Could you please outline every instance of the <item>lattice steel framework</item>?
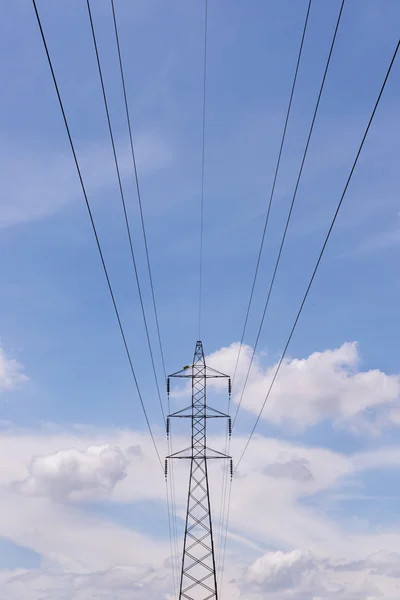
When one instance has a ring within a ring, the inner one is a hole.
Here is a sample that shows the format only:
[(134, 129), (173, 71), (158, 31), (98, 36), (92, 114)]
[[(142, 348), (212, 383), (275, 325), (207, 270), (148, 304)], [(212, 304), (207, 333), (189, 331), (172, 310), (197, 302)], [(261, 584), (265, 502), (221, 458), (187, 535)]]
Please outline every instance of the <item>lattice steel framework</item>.
[(215, 556), (209, 490), (208, 459), (229, 459), (232, 475), (232, 462), (230, 457), (207, 446), (207, 420), (211, 418), (228, 418), (229, 435), (231, 431), (231, 421), (230, 416), (206, 405), (206, 382), (208, 378), (228, 378), (228, 390), (231, 394), (231, 382), (228, 376), (207, 366), (205, 361), (202, 342), (198, 341), (195, 348), (193, 364), (169, 376), (167, 383), (167, 391), (170, 392), (170, 377), (192, 378), (192, 406), (169, 415), (167, 422), (167, 435), (169, 435), (170, 418), (190, 418), (192, 427), (191, 447), (166, 457), (165, 472), (167, 477), (168, 459), (190, 459), (190, 473), (180, 586), (179, 600), (218, 600), (218, 595)]

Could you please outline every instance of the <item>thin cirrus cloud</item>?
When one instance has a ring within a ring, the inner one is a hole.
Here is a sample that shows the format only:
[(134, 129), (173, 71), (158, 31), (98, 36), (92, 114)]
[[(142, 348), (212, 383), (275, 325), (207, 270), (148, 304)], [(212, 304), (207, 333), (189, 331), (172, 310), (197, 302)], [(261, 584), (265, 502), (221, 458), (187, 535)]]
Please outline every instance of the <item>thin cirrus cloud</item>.
[[(79, 198), (82, 193), (72, 156), (66, 141), (64, 150), (54, 151), (42, 146), (30, 146), (25, 142), (19, 146), (15, 142), (0, 145), (0, 158), (3, 163), (1, 189), (3, 200), (0, 207), (0, 227), (7, 227), (48, 217), (60, 211), (69, 203)], [(90, 196), (117, 184), (115, 167), (113, 163), (110, 144), (104, 142), (92, 143), (76, 141), (76, 148), (85, 184)], [(144, 177), (168, 166), (173, 162), (173, 151), (167, 142), (155, 132), (145, 132), (136, 136), (135, 143), (139, 174)], [(132, 160), (128, 143), (124, 141), (117, 146), (121, 149), (119, 155), (120, 169), (122, 177), (133, 177)]]

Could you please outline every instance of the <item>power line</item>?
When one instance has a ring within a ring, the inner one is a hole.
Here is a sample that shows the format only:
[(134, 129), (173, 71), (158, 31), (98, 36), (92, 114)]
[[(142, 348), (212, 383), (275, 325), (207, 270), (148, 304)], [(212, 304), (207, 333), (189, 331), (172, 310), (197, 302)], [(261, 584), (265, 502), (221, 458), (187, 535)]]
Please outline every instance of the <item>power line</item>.
[(329, 239), (341, 207), (360, 155), (380, 101), (400, 46), (400, 41), (398, 41), (377, 99), (367, 125), (346, 183), (329, 228), (323, 245), (302, 301), (289, 336), (278, 364), (262, 406), (252, 430), (237, 464), (235, 470), (237, 470), (241, 462), (255, 431), (269, 397), (290, 343), (316, 274)]
[(108, 126), (116, 170), (120, 194), (129, 243), (131, 256), (134, 269), (138, 292), (145, 328), (149, 351), (161, 410), (164, 423), (165, 421), (165, 415), (161, 397), (150, 338), (141, 289), (137, 268), (131, 233), (127, 212), (121, 177), (111, 122), (108, 105), (98, 49), (93, 20), (89, 0), (86, 0), (94, 46), (101, 85), (103, 98), (107, 119)]
[[(295, 90), (303, 49), (309, 18), (311, 8), (312, 0), (309, 0), (306, 13), (296, 64), (283, 130), (274, 175), (273, 182), (270, 194), (266, 217), (259, 250), (249, 299), (237, 357), (233, 374), (232, 381), (234, 382), (242, 349), (250, 311), (251, 307), (262, 254), (270, 215), (271, 208), (275, 192), (276, 184), (280, 168), (282, 154)], [(221, 500), (221, 516), (220, 543), (220, 553), (221, 569), (223, 573), (226, 548), (226, 540), (228, 524), (231, 486), (228, 493), (228, 471), (225, 471), (223, 479), (223, 488)], [(228, 430), (226, 434), (225, 452), (230, 454), (230, 445), (228, 441)], [(230, 399), (229, 397), (228, 414), (230, 409)], [(227, 503), (227, 495), (229, 492), (229, 499)], [(228, 514), (225, 520), (225, 510)], [(221, 585), (222, 583), (222, 574), (221, 576)]]
[(166, 495), (167, 503), (168, 525), (170, 542), (171, 562), (172, 576), (172, 580), (174, 591), (174, 596), (177, 597), (178, 589), (177, 587), (178, 573), (176, 569), (172, 532), (172, 510), (171, 512), (172, 498), (170, 502), (170, 499), (168, 489), (168, 483), (166, 480)]
[(232, 488), (232, 480), (230, 480), (229, 483), (228, 502), (227, 500), (226, 516), (224, 529), (223, 542), (221, 549), (222, 556), (220, 566), (220, 581), (219, 585), (222, 592), (223, 579), (224, 577), (225, 561), (226, 555), (227, 537), (229, 521), (231, 500)]
[(324, 72), (308, 136), (302, 159), (301, 164), (296, 183), (280, 246), (276, 261), (261, 320), (245, 380), (233, 422), (234, 426), (241, 406), (256, 351), (264, 322), (279, 265), (284, 245), (296, 198), (299, 185), (302, 175), (305, 162), (308, 152), (308, 150), (314, 127), (315, 122), (330, 63), (344, 6), (345, 0), (342, 0), (331, 44), (329, 53)]
[[(222, 486), (220, 507), (219, 530), (218, 548), (217, 561), (217, 570), (220, 574), (223, 555), (224, 538), (225, 522), (225, 512), (227, 496), (227, 491), (228, 481), (230, 470), (229, 464), (226, 464), (223, 469)], [(225, 444), (224, 453), (227, 454), (230, 452), (230, 444), (226, 439)], [(221, 589), (221, 580), (219, 585)]]
[[(147, 264), (157, 333), (164, 377), (165, 381), (167, 378), (163, 347), (160, 329), (152, 272), (144, 217), (142, 203), (138, 172), (134, 146), (130, 114), (125, 81), (125, 77), (116, 14), (114, 0), (111, 0), (112, 15), (118, 56), (121, 80), (123, 92), (126, 118), (128, 127), (131, 154), (137, 193)], [(169, 527), (171, 542), (171, 556), (173, 572), (176, 571), (175, 559), (177, 559), (178, 550), (176, 508), (176, 500), (173, 463), (171, 465), (171, 471), (170, 484), (171, 490), (169, 495), (167, 485), (167, 503)], [(178, 575), (173, 573), (174, 586), (177, 586)], [(168, 396), (168, 412), (171, 413), (169, 394)], [(171, 446), (172, 441), (170, 436), (169, 441)], [(173, 450), (169, 447), (169, 454)]]
[(33, 5), (51, 73), (63, 119), (74, 160), (89, 216), (97, 247), (114, 309), (123, 342), (140, 402), (146, 422), (158, 460), (162, 470), (163, 466), (161, 459), (147, 413), (139, 386), (121, 320), (105, 262), (98, 235), (87, 194), (72, 138), (62, 100), (46, 40), (35, 0), (32, 0)]
[(150, 259), (143, 211), (137, 166), (136, 162), (131, 123), (129, 107), (127, 97), (123, 64), (120, 46), (118, 28), (115, 11), (114, 0), (111, 0), (114, 28), (118, 53), (121, 78), (122, 83), (126, 115), (129, 133), (130, 146), (135, 177), (139, 208), (147, 262), (152, 298), (159, 345), (165, 381), (167, 377), (162, 340), (161, 335), (153, 281)]
[(309, 0), (298, 56), (287, 111), (279, 150), (269, 202), (263, 231), (254, 275), (249, 299), (238, 353), (232, 379), (233, 383), (235, 379), (237, 370), (245, 335), (256, 282), (258, 275), (259, 268), (265, 240), (266, 231), (268, 226), (270, 213), (280, 166), (282, 153), (285, 140), (288, 123), (291, 110), (294, 93), (296, 85), (300, 62), (308, 23), (312, 0)]
[[(290, 95), (280, 144), (268, 206), (254, 275), (243, 328), (237, 357), (233, 374), (232, 381), (234, 382), (242, 349), (255, 287), (265, 240), (266, 232), (268, 226), (270, 213), (280, 166), (293, 99), (297, 81), (298, 74), (309, 18), (311, 8), (312, 0), (309, 0), (302, 33)], [(226, 470), (223, 475), (222, 494), (221, 498), (220, 537), (219, 541), (220, 547), (219, 552), (220, 570), (223, 574), (226, 549), (226, 542), (229, 514), (229, 507), (231, 491), (231, 485), (228, 493), (228, 470)], [(225, 453), (230, 454), (230, 443), (227, 429), (225, 443)], [(228, 409), (228, 414), (230, 411), (230, 404), (231, 398), (229, 398)], [(222, 579), (223, 575), (221, 573), (221, 578), (220, 587), (222, 584)], [(227, 501), (227, 494), (229, 494), (229, 498)], [(227, 513), (226, 519), (225, 512)]]
[(203, 236), (204, 214), (204, 183), (205, 161), (205, 139), (206, 117), (206, 96), (207, 74), (207, 50), (208, 28), (208, 0), (205, 0), (204, 36), (204, 62), (203, 85), (203, 107), (202, 130), (202, 147), (201, 170), (201, 184), (200, 229), (200, 249), (199, 282), (199, 306), (198, 329), (198, 340), (201, 336), (202, 300), (203, 274)]
[[(179, 581), (179, 557), (178, 536), (178, 532), (176, 512), (176, 504), (175, 481), (175, 474), (174, 470), (173, 461), (171, 461), (169, 466), (170, 476), (169, 478), (171, 490), (171, 505), (172, 531), (174, 539), (174, 548), (175, 550), (173, 558), (173, 563), (172, 568), (175, 569), (177, 582)], [(172, 433), (170, 430), (168, 438), (168, 451), (169, 455), (173, 455)]]

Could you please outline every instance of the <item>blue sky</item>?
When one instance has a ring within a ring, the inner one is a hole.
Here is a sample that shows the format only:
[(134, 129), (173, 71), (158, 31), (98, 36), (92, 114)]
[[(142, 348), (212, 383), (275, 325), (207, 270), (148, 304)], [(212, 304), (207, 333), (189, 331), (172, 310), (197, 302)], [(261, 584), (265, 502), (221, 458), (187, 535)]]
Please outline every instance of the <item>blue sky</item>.
[[(0, 39), (0, 66), (2, 73), (0, 162), (1, 166), (0, 241), (2, 284), (0, 291), (0, 357), (12, 374), (10, 384), (0, 384), (2, 416), (8, 439), (28, 440), (19, 478), (24, 480), (35, 457), (67, 449), (81, 430), (81, 452), (91, 442), (116, 444), (125, 430), (142, 439), (145, 426), (104, 278), (31, 3), (17, 0), (4, 7)], [(340, 455), (397, 450), (398, 356), (400, 288), (398, 274), (400, 238), (398, 105), (400, 93), (400, 66), (396, 62), (309, 298), (289, 350), (290, 358), (305, 359), (306, 381), (299, 380), (299, 397), (289, 364), (280, 392), (283, 409), (272, 408), (259, 427), (267, 445), (271, 439), (306, 449), (322, 449)], [(307, 5), (304, 0), (233, 2), (209, 0), (209, 32), (206, 110), (203, 343), (218, 365), (233, 371), (231, 344), (240, 341)], [(159, 316), (168, 373), (190, 362), (197, 334), (204, 2), (115, 1)], [(280, 266), (259, 347), (252, 390), (259, 403), (268, 388), (269, 368), (279, 359), (398, 39), (400, 6), (396, 0), (347, 0)], [(162, 425), (130, 256), (85, 1), (55, 2), (37, 1), (65, 107), (141, 389), (157, 434)], [(252, 348), (296, 179), (340, 4), (314, 0), (312, 7), (264, 251), (245, 343)], [(162, 376), (133, 176), (109, 0), (96, 0), (92, 8), (131, 226), (160, 380)], [(398, 469), (393, 458), (387, 467), (354, 467), (365, 497), (381, 489), (384, 497), (399, 494), (388, 480), (386, 469)], [(330, 516), (339, 528), (342, 518), (380, 519), (382, 513), (367, 500), (346, 499)], [(129, 511), (101, 498), (102, 510), (115, 523), (123, 522), (131, 533), (137, 525), (127, 515)], [(291, 401), (300, 404), (309, 394), (315, 401), (298, 429), (288, 422)], [(242, 446), (256, 411), (249, 396), (238, 421), (238, 447)], [(321, 352), (321, 378), (331, 382), (332, 389), (322, 398), (310, 355)], [(35, 568), (36, 562), (21, 553), (21, 563), (0, 562), (0, 568)], [(58, 559), (24, 538), (26, 552), (40, 553), (52, 566)], [(273, 541), (271, 547), (294, 552), (295, 541)], [(150, 531), (155, 530), (137, 498), (131, 499)], [(84, 508), (69, 506), (90, 520), (96, 497)], [(381, 499), (395, 522), (395, 503)], [(246, 574), (248, 598), (259, 597)], [(0, 531), (0, 535), (18, 545), (18, 535)], [(360, 406), (349, 414), (352, 397), (360, 398)], [(26, 378), (22, 381), (12, 360), (18, 362)], [(374, 431), (366, 433), (368, 419), (374, 421)], [(239, 535), (253, 537), (250, 527)], [(10, 585), (3, 592), (14, 598)], [(330, 362), (328, 350), (338, 352)], [(251, 559), (240, 558), (247, 569)]]

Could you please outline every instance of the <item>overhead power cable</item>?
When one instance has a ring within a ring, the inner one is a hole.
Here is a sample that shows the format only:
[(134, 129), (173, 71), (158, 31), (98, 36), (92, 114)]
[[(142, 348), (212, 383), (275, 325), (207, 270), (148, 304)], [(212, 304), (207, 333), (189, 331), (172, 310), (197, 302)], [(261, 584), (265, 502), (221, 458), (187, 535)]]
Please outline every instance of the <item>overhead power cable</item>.
[(275, 191), (277, 179), (280, 168), (282, 154), (285, 141), (287, 128), (291, 110), (294, 93), (297, 81), (298, 74), (309, 17), (312, 1), (313, 0), (309, 0), (306, 16), (301, 39), (293, 81), (282, 135), (270, 196), (259, 250), (249, 299), (246, 312), (245, 320), (242, 332), (239, 349), (233, 374), (232, 381), (234, 383), (248, 322), (250, 310), (252, 304), (255, 286), (258, 274), (261, 258), (263, 251), (266, 233), (269, 221), (270, 213)]
[[(171, 515), (174, 552), (172, 558), (172, 567), (176, 572), (177, 583), (179, 580), (179, 575), (180, 563), (179, 554), (178, 533), (176, 501), (175, 482), (175, 474), (173, 461), (170, 461), (169, 466), (169, 477), (168, 477), (171, 493)], [(168, 451), (169, 455), (173, 455), (172, 433), (170, 430), (168, 438)]]
[[(157, 333), (164, 378), (165, 382), (167, 378), (163, 346), (162, 341), (155, 293), (145, 223), (142, 203), (137, 164), (133, 139), (131, 120), (125, 80), (125, 76), (121, 50), (118, 24), (116, 16), (115, 5), (114, 0), (111, 0), (111, 4), (114, 28), (124, 100), (126, 118), (128, 127), (131, 155), (138, 200), (147, 264)], [(169, 494), (167, 484), (167, 503), (170, 537), (171, 535), (171, 558), (173, 570), (173, 574), (174, 586), (177, 586), (177, 566), (175, 565), (178, 555), (177, 524), (176, 513), (176, 501), (173, 460), (170, 469), (170, 484), (171, 490)], [(171, 413), (170, 404), (170, 400), (168, 395), (168, 413)], [(170, 446), (168, 454), (172, 454), (172, 450)], [(168, 442), (171, 446), (171, 435)], [(172, 543), (172, 536), (174, 540)]]
[(235, 425), (248, 381), (263, 326), (271, 295), (274, 285), (284, 245), (298, 190), (313, 131), (328, 71), (342, 15), (345, 0), (342, 0), (328, 56), (312, 120), (299, 171), (295, 187), (280, 246), (276, 261), (265, 304), (259, 328), (257, 334), (250, 361), (247, 371), (244, 384), (233, 422), (233, 426)]
[(199, 305), (198, 328), (198, 339), (201, 339), (202, 300), (203, 274), (203, 243), (204, 209), (204, 185), (205, 163), (205, 141), (206, 119), (206, 98), (207, 76), (207, 51), (208, 29), (208, 0), (205, 0), (204, 33), (204, 57), (203, 80), (203, 105), (202, 128), (202, 145), (201, 168), (201, 188), (200, 211), (200, 250), (199, 273)]
[(111, 0), (114, 28), (119, 61), (120, 72), (123, 90), (125, 109), (129, 133), (130, 146), (136, 185), (141, 222), (149, 277), (156, 325), (164, 377), (165, 381), (167, 378), (162, 340), (161, 335), (155, 294), (152, 273), (149, 251), (143, 211), (137, 166), (134, 147), (129, 107), (128, 103), (123, 64), (119, 38), (118, 28), (114, 4), (114, 0)]
[(86, 0), (91, 29), (92, 36), (96, 57), (106, 115), (114, 159), (118, 182), (121, 200), (123, 208), (125, 223), (129, 242), (130, 250), (135, 276), (142, 313), (150, 356), (161, 410), (164, 423), (166, 420), (156, 370), (147, 321), (139, 278), (137, 268), (131, 233), (122, 183), (115, 143), (111, 122), (101, 65), (92, 15), (89, 0)]
[[(136, 187), (145, 251), (155, 319), (159, 346), (164, 378), (165, 382), (167, 378), (164, 354), (157, 308), (154, 286), (146, 231), (139, 180), (137, 164), (133, 139), (131, 120), (126, 87), (125, 76), (119, 37), (119, 30), (116, 15), (114, 0), (111, 0), (111, 5), (116, 43), (117, 48), (120, 74), (124, 100), (125, 111), (128, 129), (132, 163)], [(173, 465), (170, 465), (170, 482), (171, 492), (168, 491), (168, 483), (166, 483), (166, 493), (168, 517), (168, 523), (171, 547), (171, 558), (173, 577), (173, 584), (177, 594), (177, 584), (178, 578), (177, 567), (176, 563), (178, 552), (176, 508), (176, 498)], [(168, 413), (170, 413), (170, 400), (168, 395)], [(154, 362), (153, 361), (153, 373), (155, 374)], [(159, 393), (158, 382), (157, 387)]]
[(396, 58), (400, 45), (400, 41), (398, 41), (382, 85), (370, 117), (355, 158), (345, 185), (321, 250), (305, 293), (291, 330), (288, 339), (276, 368), (267, 393), (252, 430), (236, 466), (235, 471), (237, 470), (250, 443), (269, 397), (284, 359), (298, 322), (306, 301), (325, 250), (350, 183), (371, 125), (378, 107), (384, 90)]
[(163, 464), (155, 440), (138, 382), (119, 313), (105, 261), (87, 194), (77, 156), (68, 123), (62, 100), (44, 32), (35, 0), (32, 0), (33, 5), (42, 40), (50, 69), (53, 82), (57, 96), (72, 153), (90, 220), (102, 266), (116, 317), (133, 378), (145, 419), (161, 469), (163, 470)]
[(172, 574), (172, 582), (174, 590), (174, 597), (178, 597), (178, 573), (176, 569), (175, 552), (173, 541), (173, 525), (172, 518), (173, 520), (172, 509), (172, 498), (170, 501), (170, 495), (168, 489), (168, 483), (166, 480), (166, 492), (167, 506), (168, 524), (170, 543), (171, 560)]
[(227, 493), (228, 498), (227, 502), (225, 523), (224, 528), (223, 543), (221, 549), (222, 556), (220, 566), (220, 584), (219, 584), (221, 591), (223, 588), (223, 584), (225, 565), (226, 552), (227, 542), (227, 537), (229, 521), (231, 500), (232, 488), (233, 483), (230, 479), (229, 484), (229, 490)]
[[(274, 176), (267, 209), (266, 217), (259, 250), (249, 299), (237, 357), (233, 374), (232, 381), (234, 383), (242, 349), (257, 278), (267, 230), (271, 208), (274, 196), (276, 184), (280, 168), (282, 154), (295, 90), (297, 81), (298, 73), (303, 51), (304, 42), (307, 30), (312, 1), (313, 0), (309, 0), (302, 32), (290, 94), (277, 160), (275, 168)], [(219, 555), (221, 579), (220, 588), (222, 583), (226, 550), (227, 533), (229, 517), (229, 507), (231, 491), (231, 482), (228, 489), (228, 483), (229, 473), (227, 467), (223, 475), (223, 487), (221, 499), (220, 535), (219, 544), (220, 544)], [(225, 448), (225, 453), (230, 454), (230, 443), (227, 429), (226, 433)], [(230, 403), (231, 399), (229, 398), (228, 408), (227, 412), (230, 413)]]

